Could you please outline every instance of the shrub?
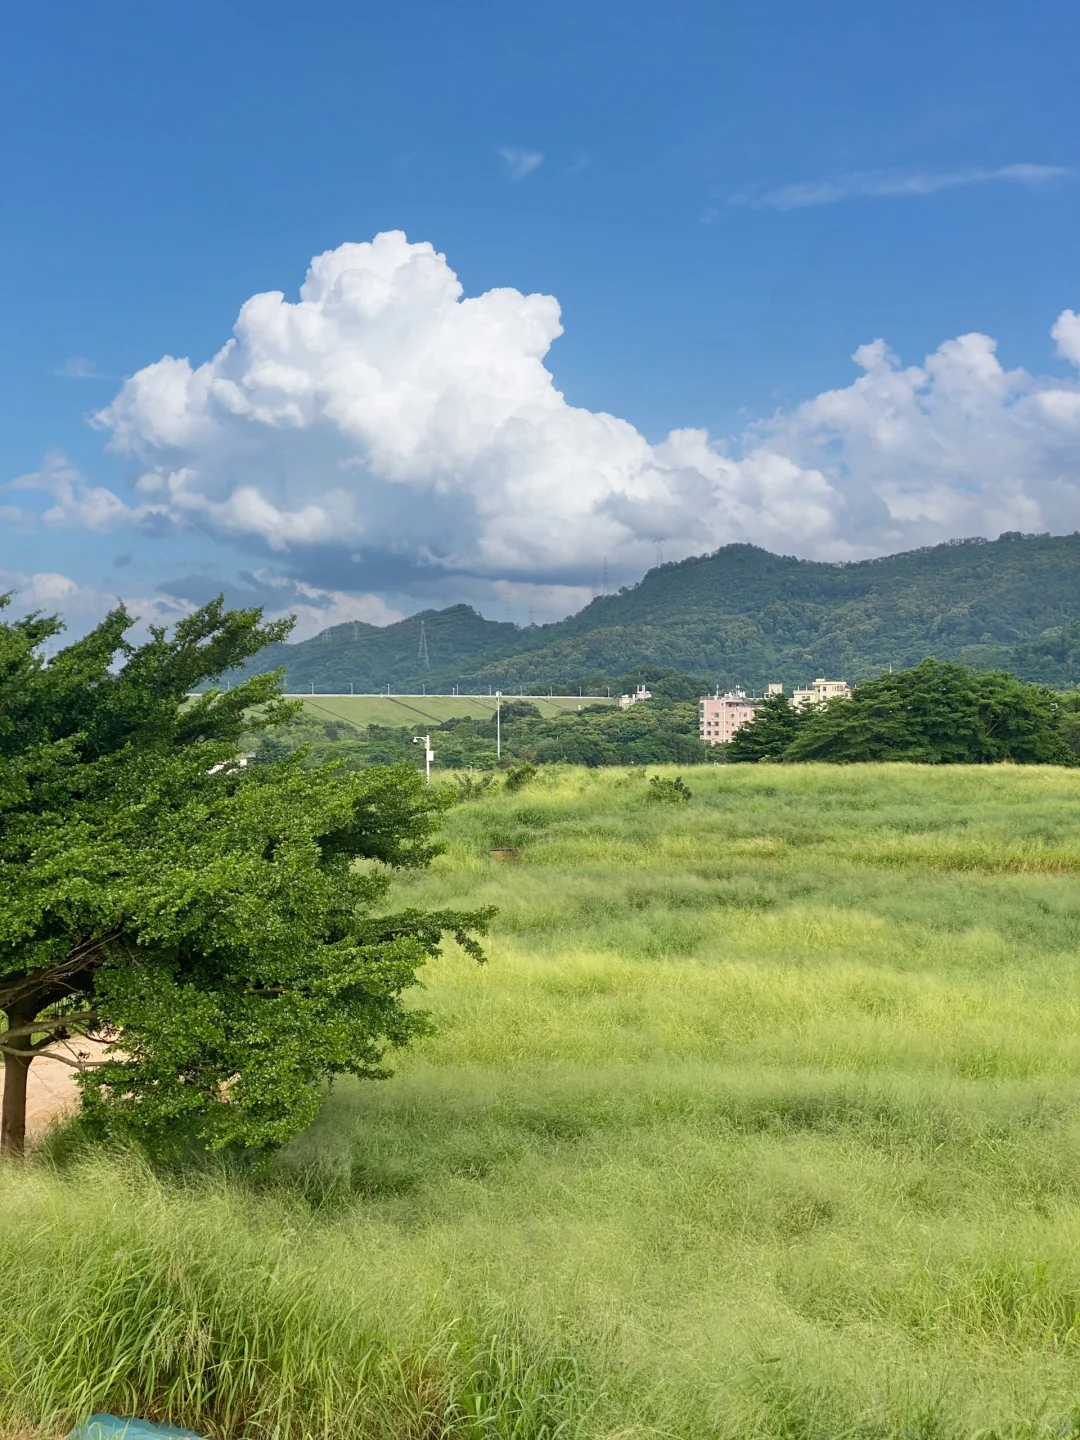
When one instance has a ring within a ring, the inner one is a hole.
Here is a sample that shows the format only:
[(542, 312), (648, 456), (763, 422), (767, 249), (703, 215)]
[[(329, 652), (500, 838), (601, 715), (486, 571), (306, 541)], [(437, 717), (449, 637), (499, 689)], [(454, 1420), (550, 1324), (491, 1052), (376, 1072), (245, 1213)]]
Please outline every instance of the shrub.
[(537, 773), (537, 767), (530, 763), (526, 762), (512, 767), (506, 773), (505, 789), (511, 793), (517, 793), (533, 780)]
[(647, 797), (650, 801), (679, 804), (687, 804), (692, 797), (692, 793), (679, 776), (669, 780), (658, 776), (650, 777)]

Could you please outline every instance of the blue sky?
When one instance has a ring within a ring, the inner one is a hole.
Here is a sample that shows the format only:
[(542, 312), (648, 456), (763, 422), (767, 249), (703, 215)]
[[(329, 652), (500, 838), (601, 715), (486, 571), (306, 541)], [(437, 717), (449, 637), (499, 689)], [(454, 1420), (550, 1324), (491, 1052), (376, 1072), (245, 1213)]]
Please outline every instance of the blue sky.
[[(664, 3), (431, 4), (101, 3), (9, 9), (0, 46), (3, 314), (0, 330), (0, 577), (28, 603), (56, 604), (83, 625), (116, 595), (165, 618), (218, 589), (299, 611), (304, 632), (352, 616), (375, 620), (465, 598), (496, 618), (554, 618), (585, 601), (606, 557), (614, 585), (640, 577), (662, 540), (666, 559), (744, 538), (789, 553), (844, 559), (965, 534), (1080, 527), (1080, 226), (1080, 25), (1075, 4)], [(282, 291), (228, 356), (211, 366), (247, 300)], [(318, 297), (296, 305), (310, 260), (329, 251)], [(160, 361), (189, 358), (196, 379)]]

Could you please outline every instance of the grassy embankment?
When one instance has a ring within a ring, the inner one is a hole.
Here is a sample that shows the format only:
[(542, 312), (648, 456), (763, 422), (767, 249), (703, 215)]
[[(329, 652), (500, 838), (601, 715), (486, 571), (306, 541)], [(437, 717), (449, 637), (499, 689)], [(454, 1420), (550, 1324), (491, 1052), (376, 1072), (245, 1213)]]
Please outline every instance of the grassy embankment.
[[(495, 715), (496, 698), (483, 696), (358, 696), (342, 695), (301, 697), (305, 709), (321, 720), (344, 720), (360, 728), (373, 724), (394, 727), (419, 725), (424, 723), (439, 724), (453, 718), (484, 718)], [(547, 718), (578, 710), (582, 705), (616, 704), (607, 697), (548, 696), (524, 696)], [(506, 695), (505, 700), (518, 699), (516, 695)]]
[[(166, 1414), (216, 1435), (355, 1437), (782, 1437), (786, 1438), (1074, 1435), (1080, 1417), (1080, 773), (1008, 767), (933, 770), (901, 767), (708, 768), (686, 773), (695, 797), (686, 809), (648, 803), (640, 773), (546, 770), (529, 790), (461, 806), (448, 820), (449, 850), (430, 873), (397, 882), (397, 903), (497, 903), (502, 909), (484, 969), (450, 953), (431, 970), (426, 1000), (441, 1028), (383, 1084), (339, 1084), (314, 1129), (291, 1146), (262, 1181), (162, 1183), (108, 1156), (0, 1177), (0, 1427), (61, 1422), (94, 1406)], [(519, 864), (491, 861), (490, 846), (518, 846)]]

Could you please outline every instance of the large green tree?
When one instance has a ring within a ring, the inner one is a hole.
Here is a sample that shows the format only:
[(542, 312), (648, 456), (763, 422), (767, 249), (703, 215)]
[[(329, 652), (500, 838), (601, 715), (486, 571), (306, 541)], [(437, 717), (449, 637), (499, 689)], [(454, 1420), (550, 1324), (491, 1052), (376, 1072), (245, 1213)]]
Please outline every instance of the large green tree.
[(782, 759), (809, 716), (809, 711), (798, 709), (781, 693), (766, 698), (756, 711), (753, 720), (740, 726), (727, 747), (727, 758), (733, 762), (756, 762)]
[(484, 914), (376, 914), (388, 888), (387, 867), (427, 864), (442, 801), (407, 765), (349, 773), (291, 756), (269, 765), (245, 766), (237, 753), (245, 732), (289, 717), (276, 675), (258, 676), (231, 690), (189, 698), (192, 691), (287, 634), (288, 624), (263, 624), (259, 610), (226, 612), (219, 600), (138, 647), (124, 639), (132, 619), (119, 609), (88, 636), (45, 658), (60, 622), (42, 616), (0, 625), (0, 1002), (4, 1092), (0, 1145), (11, 1155), (23, 1151), (27, 1074), (36, 1056), (59, 1040), (95, 1036), (113, 1044), (103, 1064), (79, 1071), (86, 1111), (100, 1126), (126, 1129), (155, 1144), (192, 1135), (211, 1147), (279, 1144), (310, 1120), (333, 1073), (379, 1076), (386, 1047), (404, 1044), (425, 1027), (425, 1016), (401, 1001), (447, 930), (476, 955)]
[(783, 755), (786, 760), (848, 762), (903, 760), (927, 763), (989, 763), (1006, 760), (1018, 763), (1074, 764), (1077, 760), (1062, 734), (1060, 704), (1053, 692), (1001, 672), (972, 672), (961, 666), (928, 659), (913, 667), (860, 683), (848, 699), (835, 699), (813, 709)]

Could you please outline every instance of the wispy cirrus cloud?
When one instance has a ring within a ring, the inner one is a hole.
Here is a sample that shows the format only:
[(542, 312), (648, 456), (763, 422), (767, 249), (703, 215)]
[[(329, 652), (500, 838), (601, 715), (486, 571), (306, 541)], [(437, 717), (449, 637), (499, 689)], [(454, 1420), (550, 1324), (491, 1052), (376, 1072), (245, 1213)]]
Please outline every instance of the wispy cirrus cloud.
[(506, 165), (510, 180), (520, 180), (539, 167), (544, 158), (543, 152), (529, 150), (516, 146), (506, 146), (500, 148), (498, 153)]
[(1069, 178), (1074, 172), (1067, 167), (1023, 163), (990, 169), (984, 168), (939, 172), (864, 171), (821, 180), (791, 182), (773, 187), (764, 185), (752, 186), (729, 197), (729, 204), (759, 209), (791, 210), (836, 203), (853, 198), (923, 196), (946, 190), (994, 182), (1008, 182), (1033, 188)]
[(52, 373), (59, 377), (73, 379), (89, 379), (96, 380), (117, 378), (100, 371), (92, 361), (83, 356), (72, 356), (65, 360), (60, 366), (56, 367)]

